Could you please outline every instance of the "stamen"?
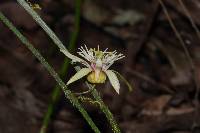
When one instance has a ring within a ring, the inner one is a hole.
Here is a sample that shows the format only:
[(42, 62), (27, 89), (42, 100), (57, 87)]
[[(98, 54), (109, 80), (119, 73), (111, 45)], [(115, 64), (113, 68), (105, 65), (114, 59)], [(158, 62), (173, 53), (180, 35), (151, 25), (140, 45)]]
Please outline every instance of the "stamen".
[(104, 53), (108, 53), (106, 52), (108, 49), (107, 47), (103, 52)]
[[(90, 47), (89, 51), (86, 45), (83, 46), (85, 47), (82, 46), (79, 48), (80, 52), (77, 52), (80, 56), (84, 58), (91, 63), (94, 63), (96, 65), (98, 64), (99, 68), (100, 66), (102, 70), (106, 70), (116, 61), (125, 57), (124, 55), (120, 53), (118, 54), (116, 50), (115, 50), (111, 52), (107, 52), (108, 48), (107, 47), (104, 51), (100, 51), (100, 48), (98, 44), (97, 49), (97, 51), (95, 48), (91, 49)], [(99, 62), (100, 62), (102, 63), (99, 64)]]
[(89, 51), (86, 45), (84, 45), (86, 49), (87, 52), (89, 52)]

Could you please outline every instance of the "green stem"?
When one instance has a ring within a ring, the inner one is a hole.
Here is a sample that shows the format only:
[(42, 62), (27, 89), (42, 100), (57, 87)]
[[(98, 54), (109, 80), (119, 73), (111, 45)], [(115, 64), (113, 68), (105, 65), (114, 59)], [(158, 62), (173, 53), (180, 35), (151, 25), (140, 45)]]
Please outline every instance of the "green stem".
[(0, 12), (0, 20), (16, 35), (19, 39), (32, 53), (41, 63), (48, 71), (51, 75), (56, 81), (62, 89), (66, 97), (67, 98), (68, 98), (73, 105), (74, 106), (76, 107), (88, 123), (91, 127), (95, 133), (100, 133), (99, 129), (96, 126), (88, 114), (85, 110), (81, 105), (78, 100), (74, 95), (67, 87), (60, 77), (58, 75), (55, 70), (51, 67), (45, 59), (39, 52), (37, 49), (35, 49), (33, 45), (23, 36), (9, 20)]
[[(68, 51), (62, 43), (55, 34), (46, 24), (35, 11), (31, 8), (29, 6), (24, 0), (17, 0), (18, 2), (33, 18), (44, 30), (51, 38), (54, 42), (60, 49), (64, 49)], [(99, 99), (97, 100), (103, 103), (102, 105), (102, 109), (101, 107), (102, 112), (104, 112), (111, 125), (114, 132), (116, 133), (120, 133), (120, 131), (119, 127), (112, 114), (107, 107), (103, 102), (100, 96), (99, 94), (98, 96), (98, 92), (94, 89), (93, 93), (92, 93), (94, 98)]]
[[(101, 110), (105, 115), (111, 126), (114, 133), (121, 133), (119, 126), (114, 118), (114, 117), (110, 110), (109, 109), (104, 103), (100, 95), (93, 85), (89, 84), (87, 81), (85, 82), (87, 86), (89, 89), (90, 91), (91, 89), (91, 93), (94, 99), (99, 102), (101, 106), (100, 107)], [(75, 67), (76, 71), (79, 71), (81, 68), (78, 66)]]
[(43, 29), (54, 42), (60, 49), (66, 49), (64, 45), (63, 44), (55, 34), (47, 25), (35, 11), (24, 1), (26, 0), (17, 0), (18, 3), (30, 14), (33, 18)]
[(86, 85), (90, 88), (88, 89), (92, 89), (92, 90), (91, 92), (95, 100), (99, 102), (101, 106), (100, 107), (101, 110), (105, 115), (111, 126), (114, 133), (121, 133), (119, 126), (114, 118), (112, 113), (110, 111), (108, 107), (104, 104), (103, 100), (102, 100), (100, 95), (96, 89), (93, 89), (92, 85), (87, 82), (86, 81)]
[[(46, 133), (46, 130), (48, 126), (52, 115), (54, 111), (54, 108), (57, 103), (59, 100), (61, 96), (61, 90), (59, 86), (57, 84), (53, 89), (51, 102), (49, 103), (47, 111), (44, 117), (43, 123), (41, 127), (40, 133)], [(81, 4), (81, 0), (76, 0), (75, 3), (75, 29), (70, 38), (70, 40), (69, 44), (68, 49), (70, 52), (74, 51), (76, 42), (77, 40), (78, 34), (80, 30), (80, 20)], [(70, 61), (68, 58), (65, 58), (59, 73), (60, 77), (63, 79), (67, 74)]]

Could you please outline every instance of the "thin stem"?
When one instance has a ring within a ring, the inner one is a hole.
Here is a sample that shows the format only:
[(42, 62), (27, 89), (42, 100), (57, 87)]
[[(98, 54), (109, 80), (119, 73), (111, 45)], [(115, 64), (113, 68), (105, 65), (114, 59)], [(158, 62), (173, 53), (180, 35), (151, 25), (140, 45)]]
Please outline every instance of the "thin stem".
[[(85, 82), (87, 86), (89, 89), (90, 91), (91, 89), (91, 93), (94, 99), (99, 102), (101, 106), (100, 107), (101, 110), (105, 115), (111, 126), (114, 133), (121, 133), (119, 126), (114, 118), (113, 114), (111, 113), (109, 109), (104, 103), (100, 95), (96, 89), (95, 89), (93, 85), (89, 84), (87, 81)], [(76, 71), (80, 71), (78, 70), (82, 69), (78, 66), (75, 67)]]
[[(33, 18), (44, 30), (51, 38), (55, 43), (61, 50), (64, 49), (68, 52), (68, 51), (64, 46), (62, 43), (55, 34), (46, 24), (35, 11), (31, 8), (29, 6), (24, 0), (17, 0), (20, 5), (25, 8), (25, 9)], [(102, 112), (104, 112), (111, 125), (114, 132), (115, 133), (120, 133), (120, 131), (119, 127), (112, 114), (107, 107), (103, 102), (100, 96), (96, 90), (95, 88), (93, 92), (92, 90), (92, 93), (94, 98), (98, 99), (98, 101), (102, 102), (103, 108), (101, 108)]]
[[(59, 100), (61, 96), (61, 90), (59, 86), (60, 85), (56, 85), (53, 89), (52, 96), (52, 98), (48, 106), (48, 108), (46, 113), (44, 117), (43, 123), (41, 127), (40, 133), (46, 133), (46, 130), (48, 126), (52, 115), (54, 111), (54, 108)], [(75, 26), (74, 30), (75, 29), (70, 38), (70, 40), (69, 44), (68, 49), (70, 52), (74, 51), (76, 42), (77, 40), (78, 34), (80, 30), (80, 20), (81, 4), (81, 0), (76, 0), (75, 3)], [(69, 59), (65, 57), (64, 62), (60, 70), (59, 74), (62, 79), (66, 76), (68, 71), (67, 71), (69, 67), (70, 61)]]
[(96, 101), (89, 97), (81, 96), (79, 96), (78, 99), (83, 102), (88, 102), (93, 105), (101, 106), (101, 102), (100, 104), (99, 101)]
[(197, 35), (200, 40), (200, 32), (197, 26), (193, 20), (191, 15), (189, 11), (184, 4), (182, 0), (178, 0), (182, 8), (189, 20)]
[(15, 26), (0, 12), (0, 20), (16, 35), (22, 43), (23, 44), (29, 49), (32, 53), (41, 63), (51, 75), (56, 81), (62, 89), (66, 97), (67, 98), (68, 98), (73, 105), (74, 106), (76, 107), (88, 123), (94, 131), (96, 133), (100, 133), (99, 129), (96, 126), (88, 114), (85, 110), (81, 105), (78, 100), (74, 95), (67, 87), (60, 77), (58, 75), (55, 70), (51, 67), (45, 59), (39, 52), (38, 50), (34, 48), (34, 46), (30, 43), (26, 37), (21, 34), (19, 30), (17, 30)]
[[(175, 26), (167, 10), (167, 9), (164, 4), (162, 0), (158, 0), (160, 3), (167, 18), (173, 30), (180, 42), (183, 48), (187, 58), (189, 62), (191, 68), (191, 72), (193, 76), (193, 80), (195, 84), (195, 86), (196, 92), (194, 97), (195, 99), (195, 108), (196, 106), (195, 114), (198, 115), (199, 102), (198, 102), (200, 89), (199, 87), (198, 80), (196, 74), (195, 66), (188, 50), (181, 36)], [(195, 123), (193, 124), (196, 124), (196, 120)]]
[[(89, 89), (89, 90), (83, 92), (73, 93), (76, 95), (81, 96), (79, 95), (84, 95), (89, 93), (94, 89)], [(94, 86), (92, 87), (94, 88)]]
[(67, 50), (63, 44), (56, 35), (47, 25), (35, 11), (24, 1), (26, 0), (17, 0), (18, 3), (31, 15), (34, 19), (44, 30), (48, 35), (60, 49), (64, 49)]
[(189, 52), (186, 47), (184, 42), (181, 36), (175, 26), (166, 8), (163, 2), (161, 1), (163, 0), (158, 0), (160, 3), (166, 16), (168, 20), (170, 25), (172, 28), (174, 32), (181, 44), (187, 57), (189, 62), (192, 69), (194, 69), (194, 65), (192, 61), (192, 59)]
[(96, 89), (93, 89), (92, 88), (92, 85), (87, 82), (86, 81), (86, 85), (90, 88), (88, 89), (92, 89), (93, 90), (91, 92), (93, 96), (96, 101), (100, 102), (100, 106), (101, 104), (100, 108), (101, 110), (105, 115), (111, 126), (114, 133), (121, 133), (119, 126), (116, 121), (113, 115), (110, 111), (108, 107), (104, 104), (103, 100), (102, 100), (100, 95)]

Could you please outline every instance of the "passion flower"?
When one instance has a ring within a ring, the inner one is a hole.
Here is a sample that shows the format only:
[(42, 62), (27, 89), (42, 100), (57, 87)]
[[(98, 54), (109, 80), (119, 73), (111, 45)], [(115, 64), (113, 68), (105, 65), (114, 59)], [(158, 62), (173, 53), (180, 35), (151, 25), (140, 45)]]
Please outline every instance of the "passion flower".
[(105, 83), (106, 77), (107, 75), (111, 84), (117, 93), (119, 94), (119, 92), (120, 86), (119, 81), (114, 71), (110, 70), (109, 69), (112, 64), (116, 61), (125, 57), (123, 54), (119, 54), (115, 51), (111, 52), (107, 52), (107, 50), (108, 48), (103, 51), (100, 51), (98, 46), (97, 50), (93, 49), (88, 49), (86, 45), (85, 46), (85, 50), (82, 46), (78, 49), (81, 51), (77, 52), (80, 56), (84, 58), (85, 60), (73, 55), (70, 53), (65, 49), (61, 49), (61, 53), (62, 51), (68, 58), (72, 59), (72, 62), (79, 62), (85, 66), (85, 67), (81, 69), (73, 76), (70, 79), (67, 83), (67, 85), (68, 85), (77, 80), (87, 75), (88, 75), (87, 78), (88, 81), (95, 84), (100, 83)]

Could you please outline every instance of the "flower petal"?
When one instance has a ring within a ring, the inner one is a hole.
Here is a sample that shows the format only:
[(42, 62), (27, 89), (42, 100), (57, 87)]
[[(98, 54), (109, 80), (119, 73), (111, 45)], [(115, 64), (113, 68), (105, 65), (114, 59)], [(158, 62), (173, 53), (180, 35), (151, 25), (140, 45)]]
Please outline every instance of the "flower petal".
[(73, 82), (85, 76), (92, 71), (91, 69), (87, 68), (82, 68), (82, 69), (78, 71), (75, 75), (70, 78), (71, 79), (67, 82), (67, 86), (68, 85)]
[(107, 74), (107, 75), (109, 79), (111, 84), (117, 93), (119, 94), (119, 92), (120, 86), (119, 81), (115, 73), (111, 70), (108, 70), (104, 72)]
[(87, 62), (80, 58), (76, 56), (71, 54), (68, 50), (64, 49), (60, 49), (61, 52), (65, 54), (68, 58), (72, 59), (73, 62), (79, 62), (88, 67), (90, 66)]

